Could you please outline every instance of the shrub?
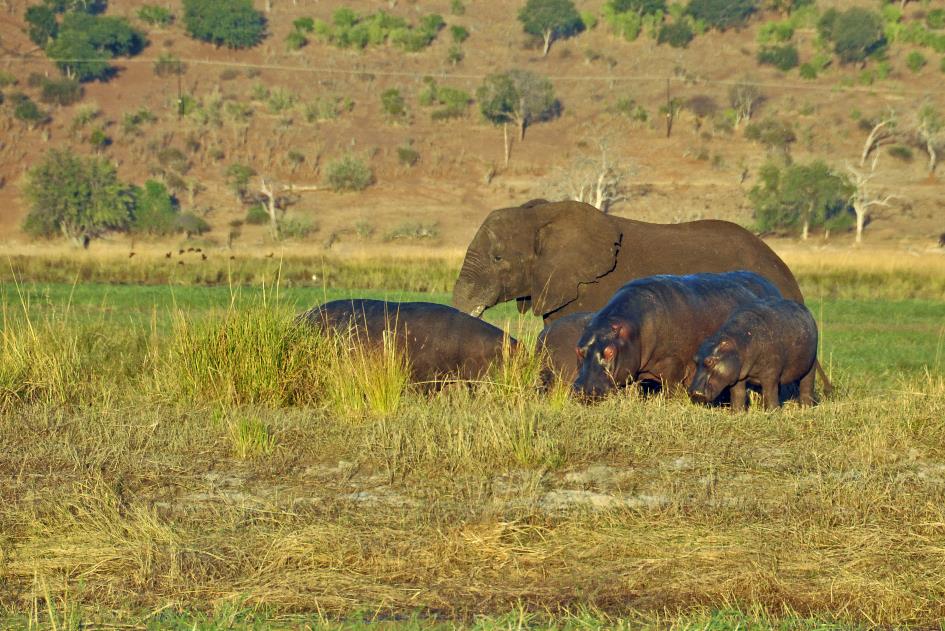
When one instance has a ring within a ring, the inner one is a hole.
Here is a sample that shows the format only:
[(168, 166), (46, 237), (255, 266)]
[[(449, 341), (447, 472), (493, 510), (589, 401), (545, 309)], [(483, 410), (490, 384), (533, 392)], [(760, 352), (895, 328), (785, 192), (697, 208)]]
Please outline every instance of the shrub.
[(144, 5), (137, 11), (138, 18), (150, 25), (160, 27), (169, 26), (173, 20), (173, 14), (167, 9), (163, 7), (155, 5)]
[(46, 112), (42, 111), (27, 95), (20, 93), (15, 93), (9, 96), (10, 101), (13, 106), (13, 114), (15, 118), (26, 123), (31, 128), (47, 123), (50, 119)]
[(184, 74), (185, 68), (184, 64), (175, 56), (169, 52), (165, 52), (160, 54), (154, 63), (153, 68), (154, 74), (160, 77)]
[(384, 237), (384, 241), (405, 240), (425, 240), (434, 239), (439, 236), (439, 228), (436, 222), (429, 223), (419, 222), (405, 222), (387, 233)]
[(661, 13), (665, 13), (667, 9), (665, 0), (608, 0), (604, 7), (617, 13), (626, 13), (631, 12), (640, 15), (645, 15)]
[(608, 9), (609, 5), (605, 5), (603, 15), (604, 19), (608, 24), (614, 34), (621, 37), (627, 41), (633, 41), (637, 39), (642, 27), (642, 18), (638, 13), (632, 12), (616, 12), (612, 9)]
[(176, 200), (169, 193), (164, 184), (154, 180), (148, 180), (143, 187), (134, 191), (135, 197), (134, 213), (131, 223), (131, 230), (135, 232), (156, 235), (167, 235), (177, 231), (178, 208)]
[(40, 101), (49, 104), (54, 104), (63, 106), (72, 104), (80, 100), (83, 94), (83, 88), (77, 80), (68, 78), (64, 78), (56, 80), (48, 79), (44, 78), (41, 83)]
[(27, 24), (27, 34), (31, 41), (38, 46), (45, 47), (49, 41), (55, 38), (58, 33), (58, 23), (53, 9), (44, 4), (28, 6), (24, 17)]
[(586, 11), (580, 11), (580, 19), (584, 30), (591, 30), (596, 27), (598, 22), (598, 18), (596, 14), (592, 11), (584, 10)]
[(764, 165), (759, 174), (761, 182), (751, 190), (749, 196), (755, 208), (755, 218), (760, 231), (782, 230), (797, 230), (806, 224), (811, 228), (822, 226), (833, 228), (850, 226), (849, 197), (853, 190), (845, 177), (834, 172), (822, 160), (806, 165), (790, 165), (782, 169), (772, 162)]
[(760, 122), (749, 124), (745, 129), (745, 137), (760, 143), (770, 150), (775, 150), (787, 154), (790, 145), (796, 141), (796, 135), (791, 125), (784, 121), (770, 118)]
[(465, 55), (462, 49), (458, 44), (454, 44), (448, 49), (447, 56), (447, 60), (450, 64), (455, 66), (460, 63), (464, 59)]
[(317, 231), (317, 226), (309, 218), (303, 217), (292, 217), (279, 220), (279, 234), (284, 238), (299, 239), (303, 239)]
[(328, 164), (326, 171), (326, 178), (329, 186), (336, 192), (364, 190), (374, 182), (373, 171), (360, 159), (351, 155), (347, 155)]
[(450, 13), (453, 15), (465, 15), (465, 7), (462, 0), (451, 0), (450, 7)]
[(450, 27), (450, 31), (451, 37), (453, 42), (459, 44), (464, 42), (469, 36), (469, 31), (462, 26), (458, 25), (454, 25)]
[(106, 80), (113, 75), (114, 69), (106, 62), (116, 56), (137, 54), (145, 46), (145, 38), (123, 18), (111, 16), (102, 16), (81, 12), (70, 11), (66, 13), (55, 37), (46, 47), (46, 52), (50, 59), (54, 60), (61, 71), (71, 78), (75, 78), (81, 81)]
[(917, 51), (913, 51), (906, 57), (906, 65), (913, 73), (917, 73), (927, 64), (927, 60), (921, 52)]
[(816, 79), (818, 75), (817, 70), (811, 63), (805, 63), (800, 66), (799, 71), (800, 77), (806, 79), (811, 80)]
[(757, 2), (753, 0), (691, 0), (686, 9), (687, 13), (697, 20), (700, 20), (710, 27), (723, 31), (729, 28), (742, 26), (757, 9)]
[(684, 19), (676, 22), (663, 24), (659, 30), (657, 41), (660, 44), (666, 43), (675, 48), (686, 48), (695, 36), (689, 24)]
[(186, 212), (179, 215), (176, 221), (175, 230), (179, 232), (183, 232), (187, 238), (194, 236), (198, 236), (210, 231), (211, 227), (206, 220), (191, 212)]
[(0, 71), (0, 88), (16, 85), (17, 81), (16, 77), (10, 73), (6, 71)]
[(911, 148), (905, 145), (895, 145), (890, 147), (888, 151), (889, 155), (904, 162), (911, 162), (913, 159), (913, 152)]
[(403, 118), (406, 114), (406, 106), (405, 101), (399, 90), (395, 88), (390, 88), (381, 93), (381, 98), (382, 110), (389, 118)]
[(102, 127), (95, 127), (90, 134), (88, 138), (88, 142), (94, 149), (99, 150), (106, 148), (112, 144), (112, 140), (110, 136), (108, 136)]
[(760, 50), (757, 55), (759, 64), (772, 65), (785, 72), (797, 66), (799, 62), (799, 57), (797, 49), (793, 45), (778, 46), (766, 47)]
[(270, 221), (270, 217), (266, 210), (262, 204), (254, 204), (249, 207), (245, 219), (245, 223), (252, 225), (267, 225)]
[(293, 28), (298, 31), (309, 33), (311, 33), (314, 31), (315, 25), (313, 18), (309, 17), (303, 17), (297, 19), (293, 21)]
[(246, 192), (251, 178), (256, 175), (256, 171), (250, 166), (237, 163), (229, 165), (225, 171), (225, 181), (230, 188), (238, 197), (242, 197)]
[(287, 49), (291, 51), (299, 50), (308, 44), (308, 40), (302, 32), (298, 30), (292, 30), (287, 36), (285, 41)]
[(406, 166), (413, 167), (420, 161), (420, 153), (410, 145), (408, 144), (397, 148), (397, 151), (399, 163)]
[(782, 43), (790, 41), (794, 34), (794, 24), (789, 20), (777, 21), (767, 22), (761, 25), (757, 37), (757, 42), (762, 45), (767, 45), (773, 42)]
[(875, 12), (859, 7), (853, 7), (843, 12), (832, 9), (825, 12), (818, 23), (818, 30), (823, 38), (834, 43), (834, 50), (843, 63), (861, 62), (880, 49), (885, 45), (885, 38), (882, 18)]
[(252, 0), (183, 0), (185, 30), (190, 36), (198, 40), (236, 49), (253, 47), (260, 43), (265, 35), (266, 22), (262, 14), (253, 8)]
[(926, 14), (926, 24), (928, 28), (935, 30), (945, 29), (945, 9), (938, 8), (930, 11)]

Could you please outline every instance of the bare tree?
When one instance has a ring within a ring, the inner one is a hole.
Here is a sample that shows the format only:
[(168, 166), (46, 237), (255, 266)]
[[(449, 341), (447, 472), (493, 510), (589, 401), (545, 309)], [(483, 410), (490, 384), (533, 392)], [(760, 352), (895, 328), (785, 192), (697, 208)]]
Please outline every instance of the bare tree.
[(743, 122), (748, 122), (764, 98), (760, 88), (754, 83), (748, 80), (742, 80), (731, 87), (729, 91), (729, 101), (736, 114), (735, 127), (739, 126)]
[(270, 220), (270, 230), (273, 240), (280, 240), (280, 232), (279, 221), (289, 206), (297, 201), (296, 193), (316, 191), (323, 188), (316, 185), (280, 185), (271, 178), (261, 177), (259, 189), (261, 197), (260, 201)]
[(864, 143), (859, 165), (861, 167), (865, 166), (867, 158), (872, 151), (880, 146), (885, 142), (890, 140), (894, 137), (897, 121), (895, 111), (890, 109), (873, 123), (872, 127), (868, 136)]
[(556, 174), (552, 187), (556, 195), (562, 195), (567, 198), (591, 204), (606, 214), (612, 205), (627, 198), (626, 189), (627, 180), (633, 173), (633, 169), (628, 165), (615, 160), (610, 153), (606, 136), (601, 136), (596, 141), (600, 155), (579, 157)]
[(941, 114), (931, 102), (926, 101), (916, 114), (915, 127), (916, 140), (923, 145), (929, 156), (928, 171), (930, 175), (934, 172), (937, 162), (937, 153), (945, 144), (945, 122)]
[(875, 176), (879, 155), (873, 157), (869, 172), (847, 165), (847, 170), (851, 173), (854, 190), (850, 197), (850, 202), (853, 207), (856, 218), (856, 235), (855, 240), (857, 244), (861, 243), (863, 229), (873, 206), (881, 206), (888, 207), (890, 201), (895, 195), (888, 195), (882, 198), (871, 190), (870, 180)]

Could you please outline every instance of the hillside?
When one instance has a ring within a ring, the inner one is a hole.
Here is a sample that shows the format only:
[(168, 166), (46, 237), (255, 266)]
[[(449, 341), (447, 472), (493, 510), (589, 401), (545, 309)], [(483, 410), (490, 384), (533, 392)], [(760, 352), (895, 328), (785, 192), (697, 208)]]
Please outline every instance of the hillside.
[[(232, 222), (243, 220), (248, 210), (226, 185), (226, 167), (241, 163), (281, 184), (324, 185), (327, 164), (350, 153), (371, 166), (376, 182), (361, 193), (338, 193), (325, 189), (301, 194), (289, 214), (313, 223), (315, 231), (297, 240), (313, 251), (412, 246), (462, 249), (488, 211), (536, 197), (556, 197), (567, 170), (581, 158), (598, 159), (602, 140), (609, 159), (627, 173), (623, 197), (610, 211), (623, 216), (666, 222), (721, 217), (750, 225), (753, 211), (747, 196), (767, 155), (762, 145), (744, 138), (744, 125), (730, 130), (715, 115), (697, 116), (691, 107), (680, 110), (669, 138), (660, 108), (670, 98), (728, 108), (731, 86), (746, 80), (757, 86), (764, 98), (752, 120), (787, 120), (797, 136), (789, 151), (795, 162), (823, 159), (838, 171), (857, 164), (867, 132), (859, 122), (894, 108), (903, 131), (925, 97), (943, 107), (941, 54), (900, 41), (888, 46), (885, 79), (865, 77), (876, 63), (841, 65), (836, 60), (813, 80), (801, 79), (796, 68), (786, 73), (756, 62), (758, 31), (765, 22), (783, 17), (771, 12), (758, 12), (744, 28), (698, 35), (685, 49), (659, 45), (646, 33), (630, 43), (612, 34), (606, 22), (570, 38), (555, 41), (545, 59), (516, 19), (520, 4), (494, 0), (466, 0), (464, 15), (451, 15), (451, 0), (323, 2), (272, 0), (267, 35), (261, 45), (241, 52), (198, 42), (184, 34), (178, 1), (167, 3), (178, 19), (169, 28), (149, 28), (136, 17), (142, 1), (110, 2), (107, 14), (124, 16), (147, 33), (148, 44), (137, 57), (115, 59), (118, 75), (106, 83), (86, 83), (83, 100), (71, 106), (44, 106), (52, 116), (49, 124), (32, 129), (12, 116), (9, 104), (0, 105), (0, 235), (11, 247), (30, 248), (19, 227), (28, 207), (22, 196), (23, 173), (50, 148), (68, 146), (90, 154), (90, 130), (100, 127), (113, 141), (99, 151), (117, 164), (121, 178), (140, 185), (150, 177), (178, 176), (180, 207), (204, 216), (213, 228), (203, 242), (227, 245)], [(463, 117), (436, 122), (419, 100), (426, 77), (474, 95), (486, 74), (521, 67), (549, 77), (561, 106), (560, 117), (528, 126), (524, 142), (513, 141), (510, 166), (504, 167), (502, 129), (483, 120), (473, 103)], [(451, 43), (447, 29), (424, 51), (409, 54), (387, 44), (358, 51), (340, 49), (314, 38), (298, 51), (289, 52), (284, 41), (300, 16), (328, 20), (341, 5), (367, 15), (380, 7), (413, 23), (429, 12), (442, 15), (448, 26), (463, 25), (471, 35), (462, 45), (464, 59), (454, 66), (446, 59)], [(866, 242), (907, 242), (921, 248), (933, 247), (945, 227), (941, 182), (927, 173), (925, 151), (911, 145), (912, 159), (891, 156), (884, 146), (871, 187), (884, 196), (895, 195), (889, 207), (878, 207), (865, 233)], [(15, 89), (36, 96), (28, 78), (33, 72), (55, 77), (59, 71), (24, 34), (26, 1), (8, 0), (0, 21), (1, 69), (17, 78)], [(187, 115), (177, 116), (177, 76), (156, 77), (154, 61), (168, 52), (186, 63), (180, 87), (192, 107)], [(383, 113), (379, 94), (397, 87), (406, 99), (407, 117), (395, 122)], [(242, 226), (231, 237), (235, 248), (255, 248), (269, 239), (264, 227)], [(305, 115), (330, 99), (349, 100), (354, 106), (326, 121)], [(814, 56), (815, 28), (798, 28), (793, 38), (803, 62)], [(903, 23), (921, 20), (932, 3), (906, 3)], [(144, 108), (155, 118), (130, 128), (122, 119)], [(920, 50), (929, 62), (916, 72), (907, 68), (907, 55)], [(875, 8), (876, 2), (818, 2), (818, 9), (856, 5)], [(398, 150), (408, 146), (420, 155), (415, 166), (406, 165)], [(580, 10), (600, 13), (602, 1), (576, 2)], [(626, 114), (638, 105), (648, 113), (644, 122)], [(76, 117), (96, 111), (88, 126), (76, 126)], [(237, 117), (228, 116), (227, 103), (243, 104)], [(853, 240), (847, 233), (829, 237), (842, 243)]]

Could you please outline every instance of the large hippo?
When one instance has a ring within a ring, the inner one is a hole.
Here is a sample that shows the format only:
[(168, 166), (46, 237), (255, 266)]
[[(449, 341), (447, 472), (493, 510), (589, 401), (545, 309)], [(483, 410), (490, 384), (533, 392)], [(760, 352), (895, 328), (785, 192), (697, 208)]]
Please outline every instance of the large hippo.
[(396, 331), (397, 347), (403, 350), (408, 360), (412, 379), (419, 382), (430, 382), (448, 379), (477, 379), (486, 373), (490, 365), (503, 359), (503, 344), (514, 350), (517, 342), (501, 329), (446, 305), (422, 302), (390, 302), (367, 299), (341, 299), (316, 306), (300, 315), (297, 320), (343, 333), (350, 332), (357, 340), (374, 345), (380, 344), (385, 331)]
[(632, 381), (658, 380), (664, 389), (686, 382), (695, 371), (692, 359), (703, 340), (719, 329), (739, 306), (764, 298), (782, 298), (779, 289), (756, 273), (744, 271), (709, 273), (679, 276), (661, 275), (635, 280), (622, 287), (590, 321), (578, 342), (577, 352), (582, 362), (573, 389), (583, 396), (595, 398)]
[(744, 410), (747, 401), (746, 387), (748, 383), (761, 386), (765, 407), (770, 410), (780, 405), (779, 386), (799, 381), (799, 400), (802, 405), (813, 405), (813, 398), (818, 338), (816, 322), (807, 307), (792, 301), (777, 299), (765, 299), (741, 306), (734, 312), (720, 329), (702, 343), (694, 359), (696, 370), (689, 388), (690, 397), (697, 402), (711, 403), (727, 388), (731, 388), (731, 405), (734, 410)]

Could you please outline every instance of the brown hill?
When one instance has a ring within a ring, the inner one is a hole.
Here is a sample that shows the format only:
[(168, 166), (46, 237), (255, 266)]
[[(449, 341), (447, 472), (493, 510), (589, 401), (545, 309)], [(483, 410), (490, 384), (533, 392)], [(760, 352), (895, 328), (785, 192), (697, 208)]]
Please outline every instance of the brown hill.
[[(187, 38), (180, 21), (163, 30), (148, 29), (149, 46), (136, 58), (116, 60), (118, 75), (109, 82), (87, 84), (81, 103), (52, 110), (52, 123), (34, 131), (12, 117), (9, 106), (0, 106), (0, 234), (9, 244), (26, 242), (18, 228), (27, 208), (21, 194), (22, 175), (48, 148), (70, 146), (89, 154), (88, 132), (99, 125), (114, 141), (102, 152), (117, 164), (122, 178), (139, 184), (166, 169), (170, 147), (185, 161), (178, 195), (184, 208), (203, 214), (213, 227), (208, 240), (226, 243), (230, 222), (244, 218), (247, 211), (225, 184), (226, 166), (240, 162), (283, 184), (323, 184), (326, 164), (348, 153), (364, 158), (374, 170), (376, 183), (362, 193), (336, 193), (326, 190), (302, 194), (290, 213), (313, 221), (319, 229), (304, 239), (314, 249), (344, 250), (407, 244), (461, 249), (488, 210), (538, 197), (557, 197), (576, 161), (598, 159), (603, 142), (609, 159), (626, 172), (624, 198), (612, 207), (613, 213), (660, 222), (715, 217), (751, 223), (748, 196), (766, 151), (736, 130), (684, 109), (674, 123), (670, 138), (659, 109), (669, 97), (727, 108), (732, 84), (749, 79), (765, 94), (754, 120), (777, 117), (791, 122), (798, 138), (790, 150), (796, 162), (822, 158), (839, 170), (857, 162), (866, 134), (858, 121), (894, 107), (904, 124), (927, 95), (943, 106), (938, 58), (916, 74), (906, 68), (905, 57), (914, 48), (898, 44), (889, 48), (890, 77), (862, 86), (860, 68), (834, 65), (812, 82), (756, 63), (756, 34), (761, 23), (778, 16), (761, 13), (744, 30), (701, 34), (685, 50), (659, 46), (646, 34), (629, 43), (611, 34), (606, 23), (570, 39), (555, 42), (547, 59), (528, 40), (516, 18), (519, 4), (495, 0), (467, 0), (465, 15), (450, 15), (450, 0), (315, 2), (272, 0), (267, 40), (251, 51), (230, 51)], [(502, 130), (482, 120), (474, 104), (464, 118), (436, 122), (417, 99), (426, 78), (473, 93), (488, 72), (523, 67), (551, 78), (563, 108), (559, 118), (529, 126), (524, 142), (513, 142), (511, 164), (504, 167)], [(448, 63), (449, 34), (444, 30), (430, 48), (414, 55), (386, 45), (355, 53), (313, 40), (298, 52), (287, 52), (284, 41), (295, 19), (306, 16), (328, 20), (339, 5), (367, 14), (379, 6), (414, 22), (433, 11), (470, 30), (461, 64)], [(877, 209), (865, 236), (868, 241), (904, 240), (932, 246), (945, 228), (940, 182), (926, 174), (924, 152), (916, 148), (910, 162), (883, 153), (873, 183), (877, 191), (897, 196), (890, 207)], [(26, 1), (7, 0), (8, 13), (0, 15), (2, 68), (20, 80), (17, 89), (36, 95), (26, 82), (30, 73), (59, 73), (22, 32)], [(177, 116), (177, 78), (155, 76), (154, 60), (164, 52), (186, 61), (180, 89), (198, 105), (196, 114)], [(352, 100), (354, 108), (331, 120), (307, 121), (305, 106), (334, 97)], [(395, 87), (407, 98), (407, 119), (393, 124), (382, 113), (379, 94)], [(146, 107), (157, 119), (130, 132), (121, 124), (125, 115)], [(125, 15), (144, 30), (135, 13), (144, 1), (110, 2), (109, 14)], [(246, 226), (236, 240), (250, 248), (268, 239), (263, 228)], [(812, 56), (815, 32), (809, 28), (794, 35), (803, 60)], [(261, 95), (268, 89), (294, 103), (279, 113)], [(631, 100), (647, 112), (647, 121), (635, 120), (619, 110)], [(397, 149), (408, 146), (420, 154), (416, 166), (403, 165)], [(246, 105), (245, 123), (227, 115), (226, 103)], [(77, 115), (98, 111), (92, 124), (76, 129)], [(221, 104), (219, 120), (198, 114), (216, 102)], [(919, 3), (908, 4), (907, 20), (922, 17)], [(581, 10), (600, 11), (601, 1), (577, 2)], [(874, 3), (820, 3), (824, 6)]]

